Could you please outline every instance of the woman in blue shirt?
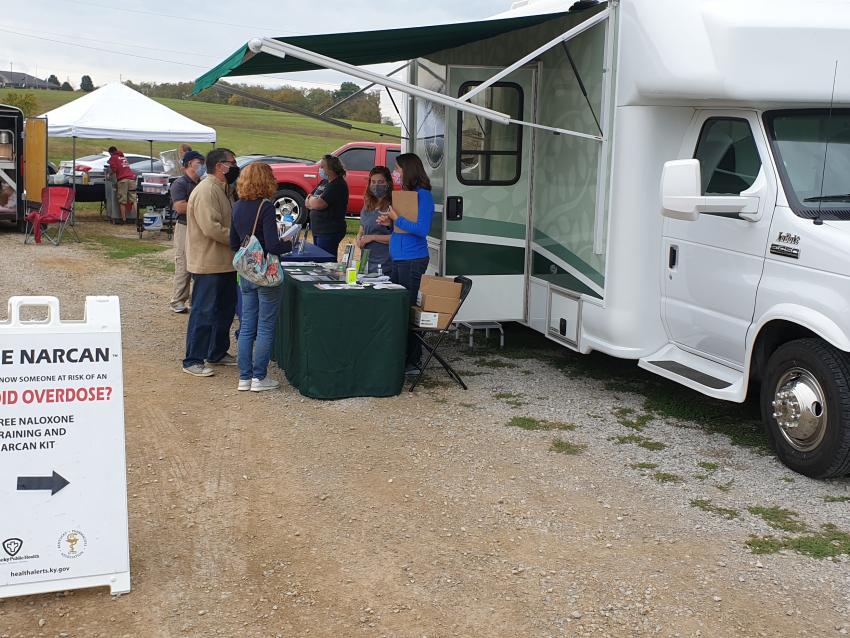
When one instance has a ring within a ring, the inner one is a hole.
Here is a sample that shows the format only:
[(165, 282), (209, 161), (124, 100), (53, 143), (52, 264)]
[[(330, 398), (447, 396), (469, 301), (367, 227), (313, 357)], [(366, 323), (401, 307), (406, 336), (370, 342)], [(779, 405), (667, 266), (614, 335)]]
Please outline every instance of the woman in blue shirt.
[[(391, 280), (405, 287), (410, 294), (410, 305), (416, 304), (422, 276), (428, 267), (429, 259), (427, 239), (434, 212), (434, 201), (431, 192), (431, 184), (420, 158), (411, 152), (397, 156), (396, 169), (403, 190), (416, 191), (418, 202), (418, 214), (416, 223), (402, 217), (390, 206), (388, 213), (378, 220), (386, 225), (394, 223), (394, 231), (390, 238), (390, 255), (392, 259)], [(416, 374), (420, 373), (421, 344), (410, 334), (408, 340), (406, 374)], [(399, 229), (405, 233), (394, 232)]]

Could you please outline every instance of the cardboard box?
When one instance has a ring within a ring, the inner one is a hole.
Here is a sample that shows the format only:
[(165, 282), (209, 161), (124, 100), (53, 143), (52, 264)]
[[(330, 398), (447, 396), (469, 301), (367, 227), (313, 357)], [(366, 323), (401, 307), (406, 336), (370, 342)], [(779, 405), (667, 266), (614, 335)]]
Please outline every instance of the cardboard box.
[(420, 291), (418, 298), (418, 304), (424, 311), (442, 313), (453, 314), (460, 304), (460, 300), (457, 298), (442, 297), (428, 293), (423, 293)]
[(410, 311), (411, 325), (422, 328), (429, 328), (444, 329), (448, 327), (452, 314), (435, 312), (428, 312), (417, 306), (412, 306)]
[[(392, 207), (400, 216), (413, 223), (418, 222), (418, 194), (414, 191), (394, 191), (392, 193)], [(403, 234), (408, 233), (396, 225), (392, 232)]]
[(461, 284), (448, 277), (440, 277), (428, 275), (424, 275), (421, 280), (419, 292), (423, 295), (429, 294), (435, 296), (453, 299), (460, 299), (462, 288)]

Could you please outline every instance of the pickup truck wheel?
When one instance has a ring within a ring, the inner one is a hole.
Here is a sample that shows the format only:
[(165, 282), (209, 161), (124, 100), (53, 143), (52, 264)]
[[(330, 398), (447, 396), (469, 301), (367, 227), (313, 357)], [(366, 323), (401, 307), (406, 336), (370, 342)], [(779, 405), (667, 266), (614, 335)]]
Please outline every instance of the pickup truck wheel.
[(763, 420), (773, 447), (782, 462), (795, 471), (813, 478), (825, 478), (844, 475), (850, 472), (850, 360), (846, 354), (820, 339), (810, 338), (792, 341), (779, 347), (769, 359), (762, 384), (760, 401)]
[(278, 212), (278, 216), (290, 214), (294, 217), (297, 223), (304, 223), (299, 218), (306, 213), (305, 202), (304, 198), (299, 192), (289, 189), (281, 189), (275, 193), (272, 200), (276, 207)]

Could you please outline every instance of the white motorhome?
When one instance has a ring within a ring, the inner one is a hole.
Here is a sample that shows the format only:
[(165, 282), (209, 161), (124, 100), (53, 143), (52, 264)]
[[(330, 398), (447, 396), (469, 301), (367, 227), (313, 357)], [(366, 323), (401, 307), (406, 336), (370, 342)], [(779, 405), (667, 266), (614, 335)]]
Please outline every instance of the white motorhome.
[[(742, 402), (751, 388), (759, 387), (765, 425), (781, 459), (794, 470), (819, 478), (850, 473), (850, 51), (850, 3), (846, 0), (626, 0), (592, 1), (524, 0), (489, 21), (377, 32), (253, 40), (198, 81), (198, 91), (223, 76), (329, 68), (408, 94), (403, 122), (407, 148), (423, 157), (439, 208), (429, 241), (432, 268), (443, 275), (469, 275), (474, 283), (460, 320), (520, 321), (568, 348), (636, 360), (641, 367), (712, 397)], [(361, 65), (408, 59), (406, 82), (365, 69)]]

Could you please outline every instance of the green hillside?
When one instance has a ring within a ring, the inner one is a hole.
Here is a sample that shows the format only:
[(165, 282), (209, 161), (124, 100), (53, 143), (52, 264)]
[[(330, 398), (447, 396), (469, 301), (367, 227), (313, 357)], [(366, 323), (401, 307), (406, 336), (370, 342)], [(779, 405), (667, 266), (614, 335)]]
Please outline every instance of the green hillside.
[[(156, 99), (161, 103), (189, 118), (216, 129), (219, 145), (231, 148), (237, 155), (253, 153), (281, 154), (315, 159), (350, 141), (366, 140), (373, 141), (398, 141), (399, 128), (378, 124), (354, 122), (350, 124), (386, 133), (384, 137), (359, 131), (352, 131), (299, 115), (267, 110), (174, 99)], [(132, 142), (105, 139), (89, 140), (77, 138), (76, 153), (78, 157), (99, 152), (114, 144), (126, 152), (148, 153), (148, 142)], [(38, 99), (39, 112), (46, 112), (79, 97), (85, 93), (27, 89)], [(72, 142), (70, 138), (49, 138), (48, 153), (51, 160), (57, 162), (72, 157)], [(175, 142), (154, 142), (154, 154), (177, 147)], [(208, 144), (193, 144), (196, 149), (206, 151), (213, 147)], [(0, 89), (0, 103), (9, 90)]]

